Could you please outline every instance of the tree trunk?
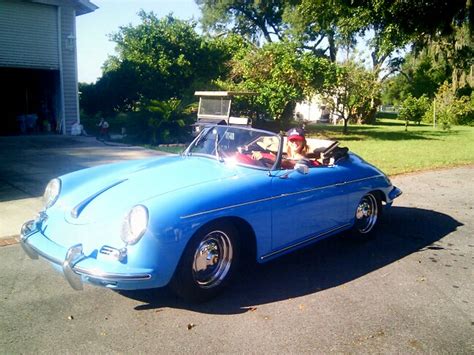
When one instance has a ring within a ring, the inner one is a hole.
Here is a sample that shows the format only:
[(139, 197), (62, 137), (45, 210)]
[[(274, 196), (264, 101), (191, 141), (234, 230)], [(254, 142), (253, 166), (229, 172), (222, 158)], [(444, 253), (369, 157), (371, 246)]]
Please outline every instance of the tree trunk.
[(331, 62), (335, 63), (336, 62), (337, 52), (337, 48), (335, 42), (334, 33), (332, 32), (331, 31), (328, 35), (329, 48), (330, 54), (330, 58)]
[(362, 119), (362, 123), (367, 124), (375, 124), (376, 122), (376, 116), (378, 107), (381, 103), (381, 100), (378, 98), (374, 98), (371, 100), (370, 107), (370, 108), (367, 113), (365, 118)]
[(348, 125), (349, 117), (347, 118), (344, 117), (343, 119), (344, 123), (343, 130), (343, 134), (347, 134), (348, 132)]
[(294, 101), (289, 101), (286, 105), (282, 112), (281, 116), (280, 117), (280, 129), (285, 130), (289, 129), (289, 123), (293, 116), (294, 111), (296, 104)]

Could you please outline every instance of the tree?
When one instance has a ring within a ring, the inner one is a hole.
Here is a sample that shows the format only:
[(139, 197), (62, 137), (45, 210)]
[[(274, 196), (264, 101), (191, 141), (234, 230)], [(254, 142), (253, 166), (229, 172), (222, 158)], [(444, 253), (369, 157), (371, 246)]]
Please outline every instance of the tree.
[(387, 104), (398, 104), (403, 102), (407, 97), (411, 96), (418, 98), (425, 95), (432, 99), (435, 95), (438, 88), (443, 82), (450, 79), (451, 75), (451, 69), (448, 63), (437, 55), (430, 47), (426, 47), (421, 51), (417, 53), (413, 52), (407, 54), (403, 60), (398, 74), (392, 77), (383, 84), (383, 102)]
[(230, 51), (233, 45), (224, 38), (212, 39), (200, 35), (195, 31), (196, 23), (188, 21), (177, 20), (170, 15), (160, 19), (154, 13), (139, 12), (141, 23), (135, 26), (131, 25), (120, 27), (119, 31), (111, 36), (112, 40), (116, 42), (116, 54), (109, 57), (103, 66), (103, 76), (91, 87), (86, 87), (81, 98), (81, 103), (87, 111), (99, 111), (108, 115), (121, 111), (136, 111), (138, 102), (151, 99), (163, 101), (178, 97), (188, 99), (193, 96), (195, 90), (204, 86), (210, 86), (212, 81), (229, 72), (229, 68), (223, 64), (231, 58)]
[(369, 71), (352, 61), (347, 61), (339, 65), (337, 65), (330, 78), (326, 81), (322, 91), (323, 97), (332, 111), (340, 117), (344, 123), (343, 133), (347, 134), (349, 121), (363, 122), (364, 118), (368, 117), (372, 108), (374, 99), (378, 97), (379, 87), (376, 77)]
[(116, 70), (116, 67), (121, 67), (122, 63), (132, 63), (140, 83), (139, 94), (146, 97), (162, 100), (182, 95), (188, 90), (198, 75), (207, 76), (209, 71), (202, 71), (204, 62), (208, 57), (207, 53), (203, 53), (203, 39), (195, 30), (196, 23), (178, 20), (169, 15), (161, 19), (157, 18), (155, 14), (142, 11), (138, 13), (142, 22), (136, 26), (130, 25), (120, 27), (120, 31), (110, 37), (117, 43), (116, 49), (118, 53), (111, 65), (105, 66), (105, 73)]
[(444, 129), (449, 129), (452, 124), (474, 124), (474, 96), (471, 92), (471, 96), (462, 96), (458, 97), (454, 92), (451, 84), (445, 82), (440, 87), (436, 94), (435, 101), (432, 106), (430, 111), (424, 117), (425, 121), (431, 121), (435, 114), (436, 122), (441, 124)]
[(300, 0), (291, 2), (286, 6), (283, 18), (288, 24), (288, 32), (292, 39), (299, 43), (300, 47), (310, 51), (319, 56), (327, 56), (332, 62), (336, 61), (338, 50), (340, 46), (347, 47), (351, 47), (355, 46), (355, 41), (354, 34), (359, 30), (359, 26), (355, 29), (343, 26), (349, 18), (352, 21), (360, 16), (356, 13), (348, 13), (346, 4), (342, 1), (334, 0), (329, 2), (324, 0)]
[(308, 53), (299, 51), (294, 43), (281, 42), (265, 44), (262, 48), (250, 47), (236, 53), (230, 64), (231, 70), (230, 80), (221, 84), (229, 89), (247, 90), (258, 93), (255, 100), (261, 109), (271, 114), (274, 119), (280, 120), (283, 124), (290, 119), (296, 102), (302, 100), (314, 93), (316, 88), (321, 87), (331, 66), (330, 62), (323, 58), (318, 58)]
[[(340, 1), (334, 1), (328, 7), (326, 1), (318, 0), (315, 5), (309, 2), (275, 0), (271, 1), (209, 0), (196, 0), (202, 13), (201, 23), (204, 29), (218, 34), (230, 32), (237, 33), (249, 39), (256, 44), (268, 43), (279, 41), (289, 41), (297, 43), (298, 48), (311, 51), (314, 55), (327, 57), (336, 62), (337, 43), (342, 41), (347, 44), (353, 40), (346, 36), (343, 40), (341, 35), (337, 30), (336, 22), (345, 8)], [(350, 14), (344, 15), (347, 19)]]
[[(396, 50), (411, 44), (417, 44), (417, 49), (426, 47), (427, 43), (439, 43), (440, 52), (444, 52), (452, 69), (453, 77), (453, 82), (465, 82), (466, 74), (473, 65), (474, 51), (472, 47), (473, 32), (472, 27), (473, 21), (472, 0), (456, 0), (450, 1), (428, 0), (424, 1), (410, 0), (403, 1), (383, 0), (331, 0), (329, 4), (322, 0), (297, 0), (292, 2), (293, 6), (291, 28), (303, 35), (316, 34), (326, 31), (339, 43), (349, 48), (364, 34), (371, 32), (374, 36), (366, 43), (371, 49), (372, 69), (375, 75), (382, 82), (390, 75), (398, 70), (400, 66), (392, 65), (401, 62), (394, 57)], [(373, 113), (380, 101), (376, 99), (372, 108)], [(432, 95), (436, 89), (431, 88)], [(338, 51), (335, 47), (332, 52)]]
[(428, 98), (424, 95), (418, 98), (412, 97), (414, 96), (409, 95), (403, 102), (400, 109), (399, 114), (399, 119), (405, 120), (405, 131), (409, 130), (408, 129), (409, 120), (415, 121), (419, 124), (423, 117), (430, 107), (430, 103)]
[(227, 32), (228, 26), (233, 26), (232, 31), (241, 35), (257, 43), (262, 35), (267, 42), (273, 42), (273, 38), (283, 39), (284, 35), (285, 24), (283, 23), (282, 16), (286, 2), (282, 0), (262, 1), (217, 0), (196, 0), (202, 14), (201, 22), (205, 30), (212, 30), (218, 33)]

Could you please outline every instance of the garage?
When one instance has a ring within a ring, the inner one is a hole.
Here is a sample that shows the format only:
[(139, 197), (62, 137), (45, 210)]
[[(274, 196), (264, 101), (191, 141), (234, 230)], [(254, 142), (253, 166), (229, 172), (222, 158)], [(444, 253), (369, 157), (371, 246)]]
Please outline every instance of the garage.
[(0, 135), (32, 134), (37, 133), (49, 133), (58, 131), (61, 128), (57, 119), (59, 116), (59, 70), (53, 70), (26, 69), (12, 68), (0, 68), (0, 106), (2, 110), (0, 129)]
[(51, 133), (71, 134), (71, 126), (79, 122), (79, 113), (77, 79), (77, 65), (75, 20), (76, 16), (94, 11), (97, 7), (86, 0), (32, 0), (28, 1), (12, 0), (0, 0), (0, 135), (34, 134)]

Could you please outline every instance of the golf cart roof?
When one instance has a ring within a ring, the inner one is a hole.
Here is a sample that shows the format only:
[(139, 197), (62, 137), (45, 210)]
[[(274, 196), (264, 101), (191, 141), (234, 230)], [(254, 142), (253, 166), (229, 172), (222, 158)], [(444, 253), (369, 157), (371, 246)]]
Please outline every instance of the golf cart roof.
[(196, 91), (194, 96), (207, 97), (229, 97), (245, 95), (249, 96), (252, 95), (256, 95), (256, 93), (254, 92), (234, 91)]

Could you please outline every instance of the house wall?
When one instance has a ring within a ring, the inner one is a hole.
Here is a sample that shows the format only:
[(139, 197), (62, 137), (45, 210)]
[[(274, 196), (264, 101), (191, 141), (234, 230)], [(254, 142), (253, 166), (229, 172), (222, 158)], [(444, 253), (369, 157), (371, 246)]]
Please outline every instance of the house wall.
[(320, 120), (322, 111), (321, 106), (323, 105), (322, 101), (318, 96), (314, 96), (310, 101), (305, 101), (297, 103), (295, 107), (294, 113), (296, 119), (302, 119), (302, 120), (315, 122)]
[(75, 10), (71, 7), (60, 7), (61, 46), (60, 51), (61, 51), (62, 71), (61, 69), (63, 100), (63, 110), (64, 124), (63, 133), (70, 134), (72, 125), (79, 122), (78, 93), (77, 74), (76, 36), (75, 25)]

